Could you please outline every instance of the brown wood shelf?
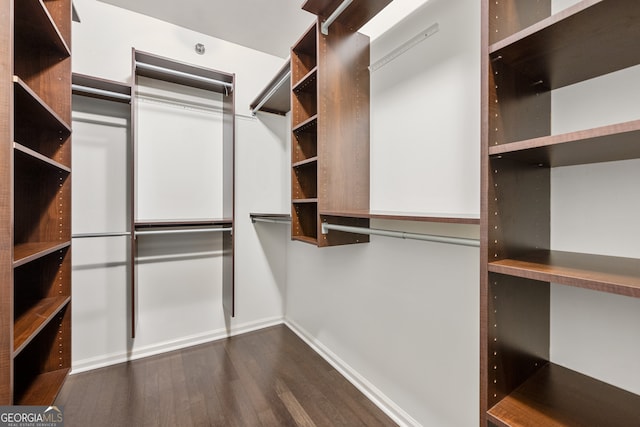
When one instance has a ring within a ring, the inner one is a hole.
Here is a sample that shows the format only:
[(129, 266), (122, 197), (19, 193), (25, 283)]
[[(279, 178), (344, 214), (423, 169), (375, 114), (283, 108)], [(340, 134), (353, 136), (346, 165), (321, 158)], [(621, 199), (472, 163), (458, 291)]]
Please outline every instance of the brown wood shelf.
[[(389, 4), (393, 0), (362, 0), (351, 3), (335, 21), (353, 30), (357, 30), (365, 24)], [(343, 0), (308, 0), (302, 5), (302, 9), (319, 16), (325, 18), (331, 15), (336, 8), (341, 4)]]
[(317, 83), (316, 85), (317, 77), (317, 73), (318, 67), (316, 66), (311, 70), (296, 83), (291, 89), (293, 93), (307, 92), (311, 93), (315, 93), (317, 88)]
[[(250, 109), (253, 111), (267, 95), (271, 94), (258, 111), (282, 115), (284, 115), (291, 110), (290, 94), (291, 82), (291, 65), (289, 59), (282, 67), (254, 100), (250, 105)], [(283, 81), (279, 88), (276, 89), (276, 85)]]
[(66, 306), (70, 300), (70, 296), (61, 296), (59, 297), (45, 298), (34, 303), (32, 307), (20, 315), (14, 322), (14, 350), (13, 357), (16, 357), (47, 324), (54, 318), (56, 314)]
[(356, 210), (348, 211), (333, 211), (325, 210), (318, 213), (322, 216), (327, 216), (351, 218), (377, 219), (424, 222), (448, 223), (463, 224), (479, 224), (480, 220), (479, 216), (474, 214), (452, 214), (448, 213), (444, 214), (436, 213), (413, 213), (382, 211), (360, 211)]
[(293, 163), (292, 166), (294, 168), (300, 167), (313, 164), (317, 164), (318, 160), (318, 158), (319, 157), (315, 156), (304, 160)]
[[(219, 71), (172, 60), (149, 53), (135, 50), (134, 55), (134, 73), (137, 75), (187, 86), (222, 93), (230, 92), (234, 89), (228, 89), (227, 86), (217, 82), (233, 85), (235, 75)], [(163, 71), (147, 69), (137, 64), (145, 64), (177, 72), (181, 74), (169, 74)], [(188, 76), (201, 77), (208, 80), (194, 79)]]
[(33, 45), (49, 45), (53, 47), (65, 57), (71, 56), (71, 50), (61, 33), (43, 1), (44, 0), (25, 0), (15, 2), (15, 31), (18, 37), (28, 40)]
[(305, 236), (292, 236), (291, 239), (293, 240), (316, 245), (318, 242), (317, 238)]
[(318, 118), (317, 114), (315, 114), (302, 122), (294, 126), (292, 130), (293, 133), (297, 133), (302, 132), (309, 128), (313, 126), (317, 126), (317, 118)]
[(635, 297), (640, 297), (640, 260), (636, 259), (559, 251), (538, 251), (518, 257), (490, 262), (487, 269), (491, 272), (589, 289)]
[(583, 0), (575, 5), (489, 46), (489, 52), (493, 61), (501, 61), (531, 78), (535, 82), (540, 81), (547, 89), (555, 89), (626, 68), (640, 63), (640, 51), (637, 47), (637, 41), (640, 37), (640, 3), (636, 0)]
[(59, 131), (67, 135), (71, 133), (71, 126), (67, 123), (52, 109), (23, 81), (17, 76), (13, 76), (15, 106), (16, 114), (34, 116), (35, 120), (40, 122), (45, 127)]
[(135, 228), (155, 228), (178, 227), (191, 227), (214, 226), (229, 226), (233, 224), (233, 218), (220, 218), (218, 219), (204, 219), (182, 220), (160, 220), (138, 221), (134, 223)]
[(14, 247), (14, 258), (13, 267), (15, 268), (40, 258), (49, 254), (70, 246), (71, 244), (70, 239), (69, 241), (59, 242), (37, 242), (16, 244)]
[[(72, 84), (79, 86), (97, 89), (124, 95), (131, 96), (131, 86), (128, 84), (77, 73), (72, 73)], [(123, 103), (128, 103), (131, 101), (129, 100), (117, 97), (89, 93), (73, 89), (71, 93), (75, 94), (100, 99)]]
[(250, 218), (263, 218), (282, 219), (291, 219), (291, 215), (290, 214), (280, 213), (251, 213), (249, 214)]
[(61, 369), (42, 373), (35, 377), (29, 386), (21, 396), (17, 396), (14, 404), (21, 405), (50, 405), (55, 399), (70, 370), (69, 368)]
[(292, 199), (292, 203), (295, 204), (309, 204), (318, 203), (318, 199), (316, 198), (307, 198), (303, 199)]
[(294, 87), (305, 75), (318, 66), (318, 51), (317, 28), (317, 22), (314, 22), (293, 46), (291, 52), (291, 82)]
[(14, 142), (14, 148), (16, 152), (26, 157), (42, 163), (46, 165), (60, 170), (68, 173), (72, 172), (70, 168), (55, 161), (50, 158), (35, 151), (16, 142)]
[(500, 156), (527, 163), (555, 167), (601, 162), (635, 159), (640, 158), (640, 120), (627, 122), (574, 132), (490, 146), (489, 155), (496, 157)]
[(489, 420), (500, 426), (522, 427), (591, 426), (624, 427), (637, 425), (640, 418), (640, 396), (634, 394), (555, 364), (550, 363), (540, 369), (518, 388), (499, 402), (488, 411)]

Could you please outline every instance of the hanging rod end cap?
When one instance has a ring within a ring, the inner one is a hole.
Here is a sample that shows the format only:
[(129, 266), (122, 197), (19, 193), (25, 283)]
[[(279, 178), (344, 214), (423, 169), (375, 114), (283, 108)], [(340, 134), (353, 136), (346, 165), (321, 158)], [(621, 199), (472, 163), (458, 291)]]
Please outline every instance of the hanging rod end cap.
[(327, 223), (323, 222), (321, 225), (321, 234), (325, 235), (328, 234), (329, 230), (327, 227)]

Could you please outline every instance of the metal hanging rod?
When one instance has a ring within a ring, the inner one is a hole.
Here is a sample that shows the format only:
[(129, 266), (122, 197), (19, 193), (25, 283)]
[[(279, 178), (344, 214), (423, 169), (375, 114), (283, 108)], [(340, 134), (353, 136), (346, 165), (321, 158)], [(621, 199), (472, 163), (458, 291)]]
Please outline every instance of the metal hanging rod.
[(435, 34), (439, 31), (439, 24), (435, 23), (401, 45), (394, 49), (386, 55), (374, 63), (369, 66), (369, 71), (373, 72), (387, 64), (404, 53), (423, 41)]
[(218, 232), (231, 231), (234, 229), (231, 227), (220, 227), (216, 228), (201, 228), (179, 229), (175, 229), (165, 230), (161, 229), (153, 230), (149, 230), (135, 231), (135, 235), (151, 235), (174, 234), (201, 233), (214, 232)]
[(72, 238), (90, 238), (105, 237), (109, 237), (130, 236), (132, 232), (102, 232), (100, 233), (82, 233), (74, 234), (73, 233)]
[(289, 218), (276, 218), (256, 217), (252, 217), (251, 219), (252, 223), (260, 222), (267, 223), (271, 223), (286, 224), (291, 223), (291, 219)]
[(72, 90), (80, 92), (84, 94), (91, 94), (108, 97), (110, 98), (121, 99), (129, 101), (131, 100), (131, 95), (127, 94), (100, 89), (74, 84), (72, 84)]
[(144, 70), (153, 71), (164, 74), (189, 79), (195, 81), (211, 84), (219, 85), (223, 86), (227, 89), (232, 89), (234, 84), (227, 82), (223, 81), (188, 73), (167, 68), (145, 63), (141, 62), (136, 62), (136, 67)]
[(205, 252), (196, 252), (188, 254), (176, 254), (160, 255), (148, 256), (136, 257), (135, 261), (137, 265), (138, 264), (151, 263), (156, 262), (169, 261), (184, 260), (200, 258), (218, 256), (222, 255), (221, 251), (207, 251)]
[(254, 116), (260, 109), (275, 93), (284, 83), (288, 79), (289, 79), (291, 75), (290, 69), (273, 87), (261, 100), (251, 111)]
[(330, 26), (340, 15), (352, 2), (354, 0), (344, 0), (334, 11), (321, 25), (321, 33), (328, 36), (328, 30)]
[(453, 237), (433, 235), (417, 233), (411, 233), (396, 231), (349, 226), (322, 223), (321, 230), (323, 234), (327, 234), (329, 230), (341, 231), (360, 234), (375, 235), (398, 238), (435, 242), (467, 246), (475, 247), (479, 247), (480, 243), (478, 239), (474, 239)]

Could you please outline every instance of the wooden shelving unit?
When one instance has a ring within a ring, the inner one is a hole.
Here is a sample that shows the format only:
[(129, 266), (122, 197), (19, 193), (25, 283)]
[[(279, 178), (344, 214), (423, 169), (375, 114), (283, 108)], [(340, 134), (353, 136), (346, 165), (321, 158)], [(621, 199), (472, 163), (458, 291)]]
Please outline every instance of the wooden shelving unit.
[(483, 0), (482, 108), (481, 310), (481, 378), (480, 417), (482, 426), (623, 426), (636, 424), (640, 418), (640, 396), (550, 362), (550, 282), (633, 297), (640, 297), (640, 260), (620, 257), (552, 250), (550, 239), (550, 208), (551, 168), (640, 158), (639, 120), (553, 135), (551, 129), (551, 94), (553, 90), (640, 64), (637, 42), (640, 35), (640, 3), (632, 1), (584, 0), (552, 16), (550, 0), (498, 2)]
[[(323, 210), (369, 209), (369, 74), (367, 69), (369, 62), (369, 39), (337, 22), (328, 36), (321, 34), (319, 20), (309, 28), (292, 48), (291, 55), (292, 183), (292, 239), (321, 246), (329, 246), (365, 242), (369, 239), (347, 233), (322, 234), (320, 230), (322, 218), (319, 212)], [(369, 221), (365, 218), (336, 218), (340, 223), (368, 227)]]
[(5, 119), (0, 128), (4, 148), (0, 153), (2, 211), (0, 212), (2, 248), (0, 252), (0, 310), (2, 314), (0, 336), (0, 405), (19, 404), (48, 405), (52, 403), (71, 365), (70, 307), (71, 295), (71, 196), (71, 126), (71, 0), (66, 0), (4, 1), (0, 15), (0, 79), (2, 83), (0, 113)]

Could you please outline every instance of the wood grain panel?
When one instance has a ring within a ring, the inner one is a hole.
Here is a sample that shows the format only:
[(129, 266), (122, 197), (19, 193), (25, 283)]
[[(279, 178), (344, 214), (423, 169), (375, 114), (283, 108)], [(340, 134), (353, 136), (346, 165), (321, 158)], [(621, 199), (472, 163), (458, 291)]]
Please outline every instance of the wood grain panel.
[(488, 36), (487, 43), (492, 44), (536, 23), (551, 15), (551, 0), (538, 0), (534, 1), (526, 0), (502, 0), (500, 1), (482, 1), (488, 4), (488, 14), (483, 22), (488, 28)]
[(351, 31), (336, 23), (328, 36), (321, 35), (319, 45), (320, 54), (318, 82), (319, 87), (318, 148), (319, 204), (319, 210), (368, 209), (369, 207), (369, 81), (369, 37)]
[(486, 335), (488, 355), (486, 368), (488, 384), (487, 388), (489, 408), (495, 404), (515, 389), (549, 360), (550, 308), (550, 288), (548, 283), (494, 274), (490, 274), (488, 280), (488, 290), (489, 296), (487, 333)]
[(13, 24), (13, 1), (5, 1), (0, 4), (0, 118), (0, 180), (0, 325), (4, 325), (0, 331), (0, 405), (12, 405), (13, 375), (13, 363), (12, 359), (13, 341), (13, 332), (11, 326), (13, 318), (13, 186), (9, 184), (13, 181), (13, 116), (13, 44), (12, 40)]

